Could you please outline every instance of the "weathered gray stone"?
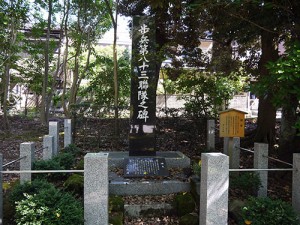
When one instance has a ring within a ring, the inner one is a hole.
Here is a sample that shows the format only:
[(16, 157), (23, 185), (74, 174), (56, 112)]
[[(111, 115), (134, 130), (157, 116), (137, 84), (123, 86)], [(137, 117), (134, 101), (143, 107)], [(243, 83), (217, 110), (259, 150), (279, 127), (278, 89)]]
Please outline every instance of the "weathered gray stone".
[(229, 156), (229, 164), (231, 169), (238, 169), (240, 165), (240, 138), (238, 137), (225, 137), (224, 140), (224, 149), (223, 153)]
[[(268, 144), (262, 143), (254, 143), (254, 168), (257, 169), (267, 169), (268, 167), (268, 157), (267, 159), (268, 153)], [(261, 182), (261, 186), (259, 188), (258, 192), (258, 196), (263, 197), (267, 197), (268, 176), (268, 171), (259, 171), (257, 172), (258, 174)]]
[(214, 151), (215, 149), (215, 120), (208, 120), (207, 123), (207, 150), (210, 151)]
[(49, 135), (44, 135), (43, 140), (43, 160), (47, 160), (52, 159), (53, 155), (54, 141), (54, 137)]
[(153, 204), (136, 205), (138, 204), (131, 205), (125, 204), (124, 207), (124, 211), (127, 216), (134, 217), (138, 217), (147, 215), (148, 216), (160, 216), (164, 215), (164, 216), (168, 215), (172, 213), (174, 209), (171, 204), (165, 203), (157, 203), (155, 204), (151, 203)]
[(201, 179), (200, 190), (201, 188), (200, 197), (200, 225), (223, 225), (227, 224), (228, 214), (228, 199), (229, 177), (229, 161), (228, 156), (220, 153), (203, 153), (201, 158), (202, 160)]
[[(35, 143), (33, 142), (25, 142), (20, 144), (20, 158), (24, 157), (24, 158), (20, 160), (20, 171), (24, 171), (29, 170), (29, 172), (32, 168), (32, 164), (34, 160), (35, 147)], [(23, 184), (24, 182), (31, 181), (31, 173), (21, 173), (20, 176), (20, 183)]]
[(66, 147), (70, 145), (71, 143), (72, 145), (72, 126), (71, 119), (64, 119), (64, 147)]
[(190, 183), (188, 182), (184, 182), (175, 180), (159, 181), (144, 181), (116, 180), (112, 180), (109, 184), (109, 190), (110, 194), (121, 195), (160, 195), (176, 193), (183, 192), (189, 192), (190, 190)]
[(84, 158), (84, 211), (85, 225), (108, 225), (108, 196), (109, 192), (108, 185), (108, 153), (88, 153)]
[(55, 121), (50, 121), (49, 124), (49, 135), (54, 137), (54, 141), (53, 154), (56, 155), (58, 154), (60, 148), (59, 147), (59, 123)]

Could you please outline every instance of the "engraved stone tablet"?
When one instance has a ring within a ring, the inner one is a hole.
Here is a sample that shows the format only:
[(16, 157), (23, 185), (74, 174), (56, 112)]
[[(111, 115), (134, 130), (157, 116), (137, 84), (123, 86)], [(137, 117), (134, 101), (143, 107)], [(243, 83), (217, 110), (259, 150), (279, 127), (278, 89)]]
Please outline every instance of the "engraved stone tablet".
[(163, 158), (153, 158), (143, 157), (139, 158), (135, 157), (131, 157), (129, 158), (125, 158), (124, 161), (124, 177), (135, 177), (156, 176), (167, 176), (169, 175), (165, 159)]

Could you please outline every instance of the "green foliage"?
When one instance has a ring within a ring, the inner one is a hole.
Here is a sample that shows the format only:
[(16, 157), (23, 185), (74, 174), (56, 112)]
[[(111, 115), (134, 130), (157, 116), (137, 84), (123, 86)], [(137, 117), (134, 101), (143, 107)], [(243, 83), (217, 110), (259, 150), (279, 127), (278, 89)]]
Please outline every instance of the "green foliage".
[[(107, 106), (109, 107), (113, 105), (114, 101), (114, 87), (113, 72), (114, 64), (112, 56), (111, 48), (96, 48), (98, 55), (94, 58), (91, 59), (91, 66), (92, 70), (89, 76), (89, 84), (81, 89), (79, 94), (83, 96), (87, 102), (92, 102), (91, 107), (97, 109), (97, 106)], [(119, 106), (127, 106), (128, 104), (130, 93), (130, 78), (131, 74), (130, 65), (130, 59), (128, 51), (123, 49), (119, 49), (118, 62), (118, 72), (119, 94)]]
[(244, 173), (241, 173), (237, 176), (231, 176), (230, 179), (230, 188), (242, 190), (244, 192), (249, 195), (256, 193), (261, 185), (261, 182), (259, 177), (257, 173), (246, 172), (242, 172)]
[(182, 98), (186, 100), (185, 109), (188, 114), (194, 117), (216, 117), (219, 111), (225, 108), (228, 103), (235, 93), (242, 91), (245, 82), (245, 78), (241, 75), (235, 74), (230, 74), (230, 76), (226, 76), (223, 74), (201, 73), (196, 71), (190, 70), (186, 70), (176, 81), (173, 85), (175, 87), (167, 87), (170, 89), (176, 90), (177, 93), (185, 94)]
[(200, 178), (201, 176), (201, 161), (200, 159), (198, 163), (194, 163), (192, 166), (192, 170), (194, 174), (199, 176)]
[(46, 189), (40, 189), (40, 191), (34, 194), (30, 194), (24, 193), (25, 199), (16, 202), (16, 221), (18, 225), (25, 224), (48, 225), (56, 225), (83, 224), (83, 209), (82, 204), (68, 193), (64, 193), (53, 187)]
[[(75, 158), (74, 154), (78, 151), (77, 150), (74, 145), (74, 147), (68, 149), (69, 152), (63, 152), (65, 151), (59, 152), (56, 156), (49, 160), (39, 160), (34, 162), (33, 165), (33, 169), (36, 170), (68, 170), (73, 168), (75, 163)], [(46, 174), (42, 173), (44, 174), (34, 174), (33, 176), (34, 178), (45, 179), (52, 181), (61, 180), (58, 178), (62, 178), (66, 175), (63, 173), (52, 173)]]
[(298, 225), (299, 223), (298, 217), (296, 213), (291, 206), (287, 203), (280, 200), (273, 200), (269, 198), (265, 198), (257, 197), (259, 198), (250, 197), (245, 207), (242, 208), (242, 213), (244, 221), (245, 220), (251, 221), (253, 225), (281, 225), (285, 224), (294, 225)]
[(55, 162), (57, 162), (60, 166), (61, 167), (66, 170), (71, 170), (74, 165), (75, 159), (74, 155), (70, 152), (60, 152), (59, 154), (55, 156), (52, 160)]
[(273, 103), (276, 107), (289, 106), (290, 96), (295, 96), (299, 101), (300, 97), (300, 87), (299, 89), (300, 81), (300, 71), (299, 67), (300, 59), (300, 42), (293, 43), (294, 44), (287, 46), (286, 54), (281, 57), (277, 61), (268, 63), (267, 67), (269, 71), (272, 76), (263, 77), (258, 84), (252, 87), (255, 92), (262, 96), (266, 96), (270, 93), (277, 93), (273, 97)]
[(82, 175), (76, 174), (72, 174), (64, 183), (63, 185), (65, 190), (69, 192), (71, 192), (79, 196), (82, 196), (84, 188), (84, 177)]
[(11, 204), (15, 204), (15, 202), (17, 202), (23, 199), (24, 198), (23, 193), (26, 193), (31, 195), (38, 192), (43, 189), (50, 189), (54, 188), (53, 184), (50, 183), (45, 180), (36, 179), (31, 182), (27, 182), (23, 184), (18, 184), (13, 187), (9, 194), (9, 199), (11, 203)]
[[(59, 162), (53, 159), (49, 159), (51, 160), (39, 160), (34, 162), (33, 165), (33, 170), (64, 170), (64, 169), (60, 164)], [(47, 173), (42, 173), (40, 174), (33, 174), (33, 179), (45, 179), (49, 181), (54, 181), (59, 180), (64, 177), (64, 174), (58, 173), (51, 173), (45, 174)]]
[(63, 149), (63, 152), (66, 153), (71, 153), (74, 157), (75, 155), (75, 157), (80, 155), (81, 153), (80, 147), (79, 149), (75, 144), (71, 144), (69, 145)]
[(187, 214), (183, 216), (182, 216), (179, 221), (179, 225), (198, 225), (199, 223), (199, 218), (197, 214)]
[(124, 209), (124, 201), (122, 197), (120, 196), (110, 196), (109, 199), (109, 211), (112, 212), (122, 212)]

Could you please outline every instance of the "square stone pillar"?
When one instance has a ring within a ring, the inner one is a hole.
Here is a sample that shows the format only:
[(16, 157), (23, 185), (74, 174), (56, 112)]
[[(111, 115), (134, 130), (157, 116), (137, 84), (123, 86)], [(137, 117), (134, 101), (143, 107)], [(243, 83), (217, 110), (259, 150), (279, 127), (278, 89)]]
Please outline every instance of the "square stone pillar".
[(43, 160), (47, 160), (52, 159), (53, 155), (54, 141), (54, 137), (49, 135), (44, 135), (43, 140)]
[[(20, 162), (20, 171), (32, 170), (32, 164), (34, 160), (35, 148), (35, 143), (33, 142), (25, 142), (20, 144), (20, 158), (24, 157), (26, 158), (21, 159)], [(31, 173), (21, 173), (20, 176), (20, 183), (22, 184), (28, 181), (31, 181)]]
[(108, 225), (108, 213), (109, 215), (108, 204), (109, 191), (108, 184), (108, 153), (88, 153), (84, 158), (84, 213), (85, 225)]
[(54, 141), (53, 152), (54, 155), (57, 155), (59, 151), (59, 123), (54, 121), (50, 121), (49, 124), (49, 135), (54, 137)]
[(227, 224), (228, 216), (228, 200), (229, 178), (229, 157), (221, 153), (202, 153), (201, 159), (202, 159), (201, 177), (200, 192), (200, 225), (223, 225)]
[(214, 151), (215, 149), (215, 120), (208, 120), (207, 123), (207, 150), (210, 151)]
[[(267, 159), (268, 153), (268, 144), (262, 143), (254, 143), (254, 168), (257, 169), (268, 169), (268, 157)], [(261, 182), (261, 186), (259, 187), (258, 194), (256, 194), (260, 197), (267, 197), (268, 177), (268, 171), (259, 171), (257, 172), (258, 174)]]
[(72, 126), (70, 125), (72, 125), (71, 121), (72, 123), (71, 119), (64, 119), (64, 147), (66, 147), (70, 145), (71, 143), (72, 145)]

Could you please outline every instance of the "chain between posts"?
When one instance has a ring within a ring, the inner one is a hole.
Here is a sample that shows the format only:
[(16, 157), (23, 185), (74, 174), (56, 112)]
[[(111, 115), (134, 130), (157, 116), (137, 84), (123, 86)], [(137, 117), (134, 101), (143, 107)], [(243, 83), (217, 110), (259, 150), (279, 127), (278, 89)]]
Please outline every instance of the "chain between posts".
[(36, 149), (35, 152), (36, 152), (46, 149), (48, 149), (48, 147), (42, 147), (44, 148)]
[(251, 153), (254, 153), (254, 151), (244, 148), (240, 147), (234, 147)]
[(10, 165), (23, 159), (27, 157), (28, 156), (25, 156), (21, 157), (17, 159), (3, 165), (2, 168), (6, 167)]

